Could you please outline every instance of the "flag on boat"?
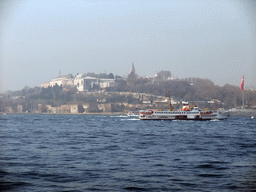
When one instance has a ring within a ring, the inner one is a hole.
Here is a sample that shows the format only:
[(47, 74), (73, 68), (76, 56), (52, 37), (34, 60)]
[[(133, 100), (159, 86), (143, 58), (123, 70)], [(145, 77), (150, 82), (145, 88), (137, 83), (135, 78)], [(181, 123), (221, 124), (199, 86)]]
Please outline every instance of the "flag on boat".
[(240, 86), (242, 91), (243, 89), (244, 91), (244, 77), (243, 75)]

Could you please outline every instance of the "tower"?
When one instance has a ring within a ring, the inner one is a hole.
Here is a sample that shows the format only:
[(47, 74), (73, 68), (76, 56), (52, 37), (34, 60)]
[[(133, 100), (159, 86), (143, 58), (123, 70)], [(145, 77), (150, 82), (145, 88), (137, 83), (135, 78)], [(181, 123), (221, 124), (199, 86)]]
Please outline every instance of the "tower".
[(135, 70), (133, 62), (132, 63), (132, 68), (130, 69), (130, 73), (128, 74), (135, 74)]

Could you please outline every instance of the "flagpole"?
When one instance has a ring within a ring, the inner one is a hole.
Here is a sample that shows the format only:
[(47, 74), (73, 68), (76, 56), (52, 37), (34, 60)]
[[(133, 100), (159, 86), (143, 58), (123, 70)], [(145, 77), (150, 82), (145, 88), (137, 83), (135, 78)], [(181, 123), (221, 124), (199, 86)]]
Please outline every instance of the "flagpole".
[(244, 109), (244, 76), (242, 77), (241, 86), (240, 84), (241, 89), (243, 92), (242, 105), (242, 109)]
[(244, 88), (243, 91), (243, 102), (242, 109), (244, 109)]

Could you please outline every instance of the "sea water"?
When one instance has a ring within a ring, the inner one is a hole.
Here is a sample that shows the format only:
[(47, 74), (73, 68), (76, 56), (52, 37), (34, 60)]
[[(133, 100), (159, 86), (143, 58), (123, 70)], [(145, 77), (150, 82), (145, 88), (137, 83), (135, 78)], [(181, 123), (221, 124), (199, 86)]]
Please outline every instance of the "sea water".
[(231, 117), (227, 120), (219, 121), (144, 121), (124, 116), (80, 115), (6, 115), (0, 117), (0, 191), (234, 191), (245, 191), (256, 190), (256, 120), (249, 117)]

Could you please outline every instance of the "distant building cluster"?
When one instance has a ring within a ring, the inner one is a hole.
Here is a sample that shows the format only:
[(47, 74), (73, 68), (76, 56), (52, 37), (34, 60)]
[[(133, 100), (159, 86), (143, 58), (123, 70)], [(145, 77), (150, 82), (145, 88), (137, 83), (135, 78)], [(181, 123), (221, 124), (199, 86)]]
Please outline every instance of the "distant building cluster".
[(64, 88), (69, 87), (76, 87), (79, 92), (86, 91), (87, 91), (96, 87), (98, 87), (101, 89), (112, 88), (116, 86), (116, 80), (114, 79), (98, 78), (94, 77), (86, 76), (82, 74), (79, 74), (74, 77), (73, 76), (69, 74), (70, 75), (67, 75), (52, 79), (51, 81), (43, 83), (41, 85), (42, 88), (52, 87), (56, 85), (64, 87)]
[[(82, 74), (77, 74), (74, 78), (72, 74), (67, 74), (69, 75), (60, 76), (57, 78), (55, 78), (48, 82), (42, 83), (41, 86), (43, 88), (52, 87), (56, 85), (61, 86), (64, 88), (72, 87), (76, 87), (79, 92), (88, 91), (97, 88), (104, 90), (105, 89), (109, 89), (113, 88), (117, 86), (117, 82), (115, 78), (111, 79), (94, 77)], [(163, 81), (178, 80), (178, 78), (176, 77), (171, 77), (171, 73), (168, 71), (160, 71), (162, 72), (158, 72), (155, 76), (149, 77), (145, 77), (143, 78), (149, 80), (150, 83), (155, 83), (159, 81)], [(132, 62), (132, 66), (129, 72), (129, 75), (136, 75), (135, 70), (134, 64)]]
[[(97, 99), (97, 102), (90, 103), (86, 102), (78, 104), (66, 104), (58, 106), (53, 106), (49, 104), (35, 103), (32, 105), (24, 104), (19, 104), (16, 106), (12, 106), (4, 107), (1, 111), (7, 114), (14, 113), (39, 113), (58, 114), (62, 114), (95, 113), (104, 113), (119, 112), (123, 112), (127, 110), (142, 109), (146, 109), (151, 107), (154, 102), (157, 108), (162, 108), (168, 106), (169, 100), (162, 96), (155, 96), (153, 102), (152, 98), (152, 94), (141, 93), (121, 92), (117, 93), (119, 96), (130, 97), (137, 99), (135, 100), (141, 101), (141, 104), (132, 104), (127, 102), (121, 101), (123, 102), (117, 101), (113, 103), (107, 103), (106, 99)], [(177, 101), (172, 98), (172, 105), (179, 104), (179, 101)], [(95, 97), (99, 93), (92, 92), (94, 93), (86, 93)], [(102, 93), (105, 94), (110, 94), (108, 93)]]
[[(69, 75), (60, 76), (57, 78), (52, 79), (51, 81), (47, 82), (41, 84), (41, 87), (44, 88), (52, 87), (56, 85), (61, 86), (64, 88), (72, 87), (76, 87), (79, 92), (88, 91), (95, 88), (103, 89), (107, 89), (116, 87), (117, 85), (116, 79), (112, 79), (102, 78), (93, 77), (82, 74), (77, 74), (74, 78), (72, 74), (67, 74)], [(135, 75), (135, 70), (133, 62), (132, 64), (132, 68), (130, 69), (130, 73), (134, 73)]]

